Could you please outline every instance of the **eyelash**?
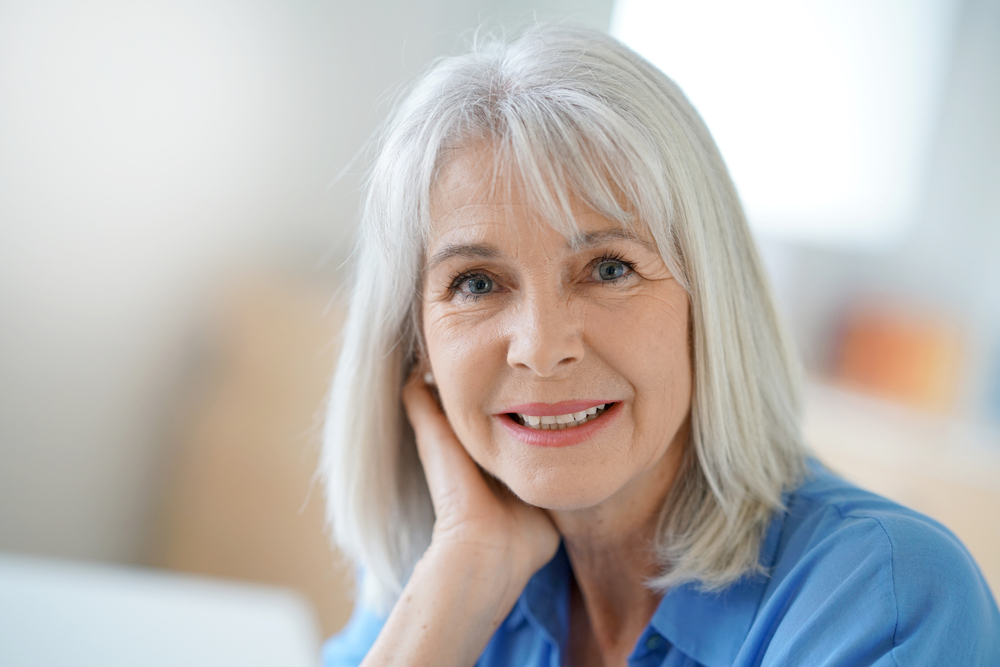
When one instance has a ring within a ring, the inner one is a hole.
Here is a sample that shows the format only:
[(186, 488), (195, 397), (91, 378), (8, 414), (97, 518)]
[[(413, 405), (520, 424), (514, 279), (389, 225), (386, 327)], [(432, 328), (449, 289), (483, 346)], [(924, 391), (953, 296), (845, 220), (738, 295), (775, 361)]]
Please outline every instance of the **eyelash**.
[[(461, 290), (462, 284), (474, 278), (486, 277), (495, 284), (498, 282), (494, 276), (482, 270), (471, 270), (461, 272), (453, 277), (448, 290), (454, 295), (461, 295), (465, 301), (477, 301), (482, 297), (492, 293), (482, 294), (472, 294)], [(599, 281), (602, 287), (617, 284), (629, 278), (633, 273), (635, 269), (634, 263), (627, 260), (618, 252), (609, 252), (591, 261), (590, 265), (592, 269), (603, 263), (610, 262), (617, 262), (626, 267), (627, 272), (617, 278), (606, 281)]]

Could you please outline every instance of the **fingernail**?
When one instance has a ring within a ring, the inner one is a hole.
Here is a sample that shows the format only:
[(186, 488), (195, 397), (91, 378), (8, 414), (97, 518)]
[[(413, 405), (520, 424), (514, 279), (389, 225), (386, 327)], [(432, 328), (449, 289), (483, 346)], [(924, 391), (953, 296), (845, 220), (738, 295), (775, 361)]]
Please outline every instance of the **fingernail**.
[(424, 382), (429, 385), (435, 385), (434, 375), (430, 372), (425, 372), (423, 376)]

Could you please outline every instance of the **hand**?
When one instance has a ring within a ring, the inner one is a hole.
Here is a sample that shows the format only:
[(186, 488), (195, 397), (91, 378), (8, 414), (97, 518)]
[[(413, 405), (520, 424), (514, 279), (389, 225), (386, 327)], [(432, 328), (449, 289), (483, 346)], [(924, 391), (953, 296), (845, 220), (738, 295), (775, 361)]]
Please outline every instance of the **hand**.
[(560, 536), (546, 513), (539, 508), (525, 504), (498, 481), (482, 472), (459, 441), (430, 389), (423, 380), (423, 373), (418, 370), (413, 373), (401, 394), (408, 418), (414, 429), (419, 456), (423, 466), (436, 516), (430, 550), (444, 550), (478, 559), (484, 567), (508, 567), (512, 582), (519, 582), (518, 594), (532, 574), (552, 558), (558, 548)]
[(419, 370), (411, 376), (401, 395), (413, 429), (436, 515), (431, 544), (415, 567), (381, 632), (362, 664), (366, 667), (464, 666), (473, 664), (517, 600), (530, 577), (556, 553), (560, 537), (545, 511), (523, 503), (501, 484), (481, 471), (460, 443)]

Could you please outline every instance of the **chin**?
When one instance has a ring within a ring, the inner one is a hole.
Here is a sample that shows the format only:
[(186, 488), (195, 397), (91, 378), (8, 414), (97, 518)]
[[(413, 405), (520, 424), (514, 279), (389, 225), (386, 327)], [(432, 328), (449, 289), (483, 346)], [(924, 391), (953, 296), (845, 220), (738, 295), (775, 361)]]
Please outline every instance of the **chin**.
[(613, 495), (618, 486), (608, 476), (606, 471), (589, 470), (585, 471), (571, 466), (559, 469), (536, 469), (527, 474), (502, 475), (497, 477), (519, 498), (526, 503), (546, 510), (557, 511), (569, 511), (586, 509), (598, 505)]

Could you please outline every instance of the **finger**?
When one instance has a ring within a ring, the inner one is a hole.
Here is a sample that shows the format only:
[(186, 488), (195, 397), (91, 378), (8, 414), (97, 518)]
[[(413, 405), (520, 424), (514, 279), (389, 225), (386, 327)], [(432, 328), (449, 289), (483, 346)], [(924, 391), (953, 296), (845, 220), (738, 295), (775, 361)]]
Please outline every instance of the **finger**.
[(433, 497), (456, 489), (461, 485), (477, 479), (482, 483), (482, 479), (477, 467), (455, 435), (451, 426), (438, 404), (431, 390), (422, 379), (422, 374), (415, 372), (404, 387), (402, 397), (407, 416), (415, 433), (418, 452)]

